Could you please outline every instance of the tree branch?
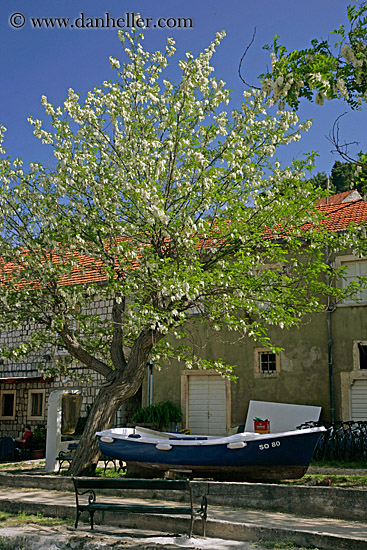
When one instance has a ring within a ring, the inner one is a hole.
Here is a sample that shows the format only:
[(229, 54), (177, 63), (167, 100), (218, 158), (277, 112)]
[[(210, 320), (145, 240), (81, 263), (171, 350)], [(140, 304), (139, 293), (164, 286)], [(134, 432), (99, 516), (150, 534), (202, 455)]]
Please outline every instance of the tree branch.
[(125, 307), (126, 301), (124, 296), (119, 304), (115, 297), (113, 301), (112, 311), (113, 333), (111, 345), (110, 350), (111, 358), (115, 369), (121, 370), (126, 367), (126, 361), (123, 350), (123, 339), (122, 320), (123, 312), (125, 311)]
[(340, 140), (339, 131), (340, 131), (339, 124), (339, 120), (348, 113), (344, 112), (343, 114), (339, 115), (333, 124), (332, 130), (330, 132), (328, 137), (326, 136), (328, 140), (336, 148), (331, 152), (339, 154), (345, 161), (362, 167), (366, 167), (366, 163), (360, 161), (349, 154), (348, 148), (353, 145), (357, 145), (360, 143), (356, 141), (347, 143), (345, 142), (342, 144)]
[(238, 69), (238, 74), (241, 80), (246, 86), (252, 88), (259, 89), (261, 89), (255, 86), (252, 86), (245, 81), (241, 74), (242, 63), (249, 49), (252, 45), (254, 41), (256, 34), (256, 27), (254, 27), (253, 35), (251, 40), (247, 47), (246, 48), (241, 58)]
[(107, 378), (113, 371), (107, 364), (99, 360), (93, 356), (89, 354), (86, 350), (82, 348), (78, 341), (76, 340), (75, 336), (71, 334), (69, 327), (67, 323), (65, 323), (62, 330), (61, 329), (60, 335), (64, 343), (66, 348), (71, 355), (80, 361), (89, 368)]

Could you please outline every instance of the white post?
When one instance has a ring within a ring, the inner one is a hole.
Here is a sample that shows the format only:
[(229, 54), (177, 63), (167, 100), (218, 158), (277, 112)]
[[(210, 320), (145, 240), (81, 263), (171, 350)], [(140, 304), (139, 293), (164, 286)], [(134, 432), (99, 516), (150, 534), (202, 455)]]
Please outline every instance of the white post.
[(46, 445), (46, 461), (44, 470), (47, 472), (55, 472), (57, 468), (57, 463), (56, 459), (60, 450), (61, 440), (62, 407), (62, 395), (69, 393), (79, 393), (80, 390), (73, 390), (69, 389), (67, 390), (56, 390), (51, 393), (48, 400), (47, 432)]

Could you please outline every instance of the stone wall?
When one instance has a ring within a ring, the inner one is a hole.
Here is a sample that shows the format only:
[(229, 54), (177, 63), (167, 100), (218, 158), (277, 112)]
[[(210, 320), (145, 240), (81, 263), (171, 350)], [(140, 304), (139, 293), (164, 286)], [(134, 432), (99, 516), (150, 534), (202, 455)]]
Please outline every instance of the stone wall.
[[(54, 376), (48, 379), (43, 379), (42, 369), (52, 367), (65, 360), (66, 352), (47, 345), (38, 355), (32, 354), (16, 362), (3, 359), (0, 363), (0, 399), (4, 392), (14, 391), (16, 396), (15, 417), (11, 419), (2, 418), (0, 409), (0, 436), (9, 435), (15, 438), (23, 433), (25, 424), (30, 424), (33, 430), (39, 424), (45, 425), (47, 421), (47, 405), (49, 396), (52, 391), (62, 389), (76, 389), (81, 391), (83, 395), (83, 401), (81, 413), (82, 417), (86, 415), (94, 400), (100, 386), (104, 378), (99, 374), (89, 370), (77, 361), (73, 361), (65, 374)], [(28, 336), (35, 327), (27, 325), (20, 329), (0, 333), (0, 345), (5, 342), (16, 344), (27, 341)], [(30, 390), (44, 391), (44, 404), (42, 418), (33, 418), (29, 414), (29, 404), (28, 399)], [(132, 400), (117, 413), (114, 424), (118, 426), (125, 425), (130, 419), (137, 406), (137, 401)], [(109, 317), (113, 301), (96, 301), (90, 312), (105, 318)], [(70, 376), (73, 371), (74, 379)]]

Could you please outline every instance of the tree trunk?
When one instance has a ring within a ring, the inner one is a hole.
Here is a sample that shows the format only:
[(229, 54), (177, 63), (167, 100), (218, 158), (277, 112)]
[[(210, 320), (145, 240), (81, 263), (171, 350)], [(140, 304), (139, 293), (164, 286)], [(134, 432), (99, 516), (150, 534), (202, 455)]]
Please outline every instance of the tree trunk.
[(144, 377), (150, 352), (155, 342), (162, 338), (162, 334), (157, 337), (151, 330), (143, 330), (137, 339), (132, 349), (128, 363), (124, 369), (112, 371), (109, 378), (99, 391), (92, 406), (84, 431), (69, 470), (72, 475), (93, 475), (97, 465), (100, 452), (96, 432), (110, 428), (115, 414), (124, 401), (136, 393), (140, 387)]
[(96, 397), (90, 412), (82, 437), (78, 446), (77, 451), (68, 471), (73, 475), (93, 475), (97, 465), (100, 452), (96, 435), (96, 432), (110, 428), (115, 414), (123, 402), (131, 395), (129, 392), (129, 386), (122, 388), (120, 382), (106, 387), (102, 387)]

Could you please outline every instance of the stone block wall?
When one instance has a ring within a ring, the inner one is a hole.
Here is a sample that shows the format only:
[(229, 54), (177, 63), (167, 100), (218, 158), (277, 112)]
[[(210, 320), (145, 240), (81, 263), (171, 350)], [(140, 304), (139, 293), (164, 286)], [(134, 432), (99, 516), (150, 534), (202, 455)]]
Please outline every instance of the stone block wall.
[[(6, 435), (17, 437), (23, 433), (25, 424), (30, 424), (33, 430), (39, 424), (47, 425), (47, 405), (49, 396), (52, 391), (62, 389), (76, 389), (82, 391), (83, 399), (81, 414), (83, 418), (92, 404), (104, 379), (101, 375), (89, 370), (77, 361), (73, 361), (67, 373), (42, 380), (42, 367), (53, 367), (65, 357), (65, 352), (47, 346), (37, 355), (32, 354), (16, 362), (2, 359), (0, 365), (0, 400), (3, 392), (16, 391), (15, 419), (5, 419), (0, 417), (0, 437)], [(44, 404), (42, 418), (32, 419), (28, 413), (28, 400), (29, 390), (44, 390)], [(26, 341), (32, 330), (31, 325), (26, 325), (21, 329), (0, 333), (0, 352), (1, 344), (6, 342), (16, 344)], [(128, 422), (138, 405), (134, 403), (128, 403), (116, 414), (114, 426), (122, 426)], [(103, 318), (108, 318), (111, 313), (112, 305), (112, 301), (96, 301), (90, 312), (99, 315)], [(72, 371), (74, 375), (74, 380), (71, 375)], [(37, 377), (37, 381), (31, 380)]]

